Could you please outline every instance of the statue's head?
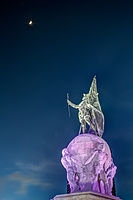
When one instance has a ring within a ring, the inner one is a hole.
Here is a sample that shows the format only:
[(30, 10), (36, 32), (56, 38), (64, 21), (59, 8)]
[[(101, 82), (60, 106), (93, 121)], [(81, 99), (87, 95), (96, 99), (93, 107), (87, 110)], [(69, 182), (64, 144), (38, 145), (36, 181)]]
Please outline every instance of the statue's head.
[(82, 100), (85, 101), (83, 100), (88, 100), (88, 94), (83, 94)]

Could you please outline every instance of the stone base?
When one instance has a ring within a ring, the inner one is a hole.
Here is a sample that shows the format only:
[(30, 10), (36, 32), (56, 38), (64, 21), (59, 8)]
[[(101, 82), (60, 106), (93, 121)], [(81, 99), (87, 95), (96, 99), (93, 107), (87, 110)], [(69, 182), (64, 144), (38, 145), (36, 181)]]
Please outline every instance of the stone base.
[(82, 192), (78, 193), (74, 193), (68, 194), (58, 195), (53, 198), (53, 200), (120, 200), (120, 198), (113, 196), (104, 195), (99, 193), (89, 192)]

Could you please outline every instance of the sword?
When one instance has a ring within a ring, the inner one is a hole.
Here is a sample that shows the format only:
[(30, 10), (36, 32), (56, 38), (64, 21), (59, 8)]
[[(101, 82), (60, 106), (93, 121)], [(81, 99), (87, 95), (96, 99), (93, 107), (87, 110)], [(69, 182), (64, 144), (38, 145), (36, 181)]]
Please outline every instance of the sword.
[[(69, 119), (70, 117), (70, 108), (68, 103), (68, 107)], [(69, 100), (69, 94), (67, 92), (67, 100)]]

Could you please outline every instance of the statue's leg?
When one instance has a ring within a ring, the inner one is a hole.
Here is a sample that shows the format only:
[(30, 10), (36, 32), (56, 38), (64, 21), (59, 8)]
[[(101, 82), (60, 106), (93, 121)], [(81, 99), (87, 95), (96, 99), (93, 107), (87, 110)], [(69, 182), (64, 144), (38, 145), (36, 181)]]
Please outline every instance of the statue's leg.
[(88, 115), (84, 116), (84, 118), (87, 124), (90, 126), (90, 121), (91, 123), (90, 118), (90, 117), (91, 116)]
[(85, 125), (84, 121), (79, 122), (81, 123), (82, 133), (85, 133)]
[(92, 130), (96, 131), (96, 129), (90, 116), (89, 115), (85, 115), (87, 116), (84, 116), (84, 118), (86, 122), (90, 127), (90, 129), (94, 129)]
[(79, 111), (78, 117), (79, 117), (80, 124), (81, 122), (82, 133), (85, 133), (86, 129), (86, 123), (83, 117)]
[(82, 128), (82, 132), (85, 133), (85, 126), (82, 122), (81, 126)]
[(80, 124), (79, 135), (81, 134), (81, 126)]
[(112, 178), (109, 178), (108, 183), (109, 187), (109, 191), (108, 192), (110, 196), (112, 194), (113, 182)]
[(85, 133), (86, 133), (86, 123), (84, 119), (81, 121), (82, 132)]
[(86, 131), (86, 122), (83, 120), (81, 123), (82, 133), (85, 133)]

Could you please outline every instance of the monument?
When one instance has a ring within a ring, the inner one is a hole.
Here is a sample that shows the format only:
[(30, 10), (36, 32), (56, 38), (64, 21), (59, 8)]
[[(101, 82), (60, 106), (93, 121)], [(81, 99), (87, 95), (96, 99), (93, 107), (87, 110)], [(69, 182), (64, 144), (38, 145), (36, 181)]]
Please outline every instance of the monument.
[(70, 194), (58, 195), (54, 197), (54, 200), (106, 200), (104, 199), (112, 200), (116, 200), (120, 199), (112, 194), (113, 182), (117, 167), (115, 165), (113, 161), (110, 149), (106, 141), (102, 137), (104, 130), (104, 116), (102, 112), (98, 97), (97, 87), (96, 82), (96, 77), (94, 77), (88, 94), (83, 94), (83, 97), (81, 103), (77, 105), (72, 103), (68, 98), (67, 101), (68, 105), (71, 106), (79, 111), (78, 114), (80, 124), (81, 124), (79, 133), (69, 144), (66, 148), (62, 150), (62, 155), (61, 162), (67, 172), (67, 178), (70, 189)]

